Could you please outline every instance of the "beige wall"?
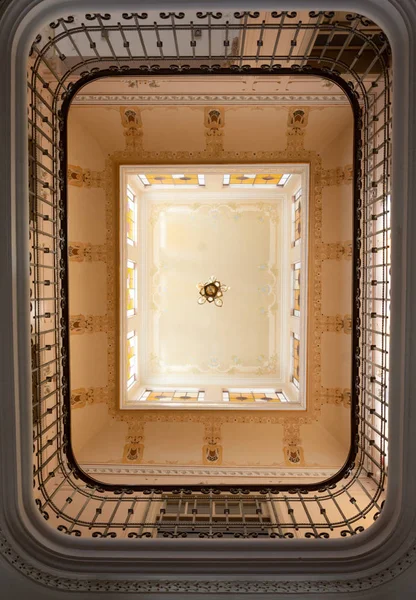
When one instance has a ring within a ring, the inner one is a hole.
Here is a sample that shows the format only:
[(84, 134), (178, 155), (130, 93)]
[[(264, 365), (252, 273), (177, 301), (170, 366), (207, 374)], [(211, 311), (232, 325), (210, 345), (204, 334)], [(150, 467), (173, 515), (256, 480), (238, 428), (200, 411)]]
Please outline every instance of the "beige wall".
[[(201, 466), (205, 464), (202, 451), (207, 435), (211, 435), (215, 421), (214, 430), (219, 431), (215, 415), (188, 414), (182, 410), (180, 417), (170, 414), (169, 420), (155, 412), (144, 417), (140, 432), (144, 439), (142, 459), (131, 464), (158, 465), (166, 467)], [(254, 420), (248, 412), (243, 416), (223, 417), (220, 429), (222, 452), (221, 467), (288, 468), (283, 449), (286, 445), (284, 438), (286, 432), (283, 424), (274, 423), (260, 417)], [(108, 464), (117, 465), (124, 463), (123, 458), (126, 435), (134, 433), (135, 427), (108, 417), (106, 404), (92, 404), (81, 410), (72, 410), (73, 446), (76, 455), (82, 463), (102, 465)], [(324, 406), (319, 422), (299, 426), (299, 431), (304, 457), (301, 466), (309, 468), (331, 468), (335, 470), (345, 461), (348, 442), (349, 409), (332, 406)]]
[[(301, 105), (306, 115), (302, 128), (294, 129), (289, 120), (294, 107), (215, 106), (222, 111), (224, 126), (215, 136), (205, 123), (205, 106), (160, 106), (132, 107), (137, 116), (134, 127), (128, 127), (124, 116), (125, 106), (75, 106), (71, 109), (69, 125), (69, 235), (72, 252), (70, 259), (71, 367), (72, 394), (75, 401), (72, 412), (73, 445), (76, 457), (80, 463), (126, 462), (126, 447), (135, 443), (139, 449), (137, 462), (144, 464), (206, 465), (204, 450), (214, 426), (218, 457), (216, 465), (288, 465), (284, 448), (291, 446), (299, 449), (300, 462), (292, 467), (338, 467), (344, 462), (349, 446), (349, 417), (348, 394), (350, 387), (351, 337), (348, 319), (351, 313), (352, 166), (352, 114), (349, 106), (322, 107), (305, 105)], [(311, 398), (306, 412), (256, 415), (254, 423), (249, 412), (240, 413), (237, 420), (219, 413), (193, 415), (160, 411), (156, 420), (155, 411), (118, 411), (117, 404), (115, 361), (117, 342), (114, 314), (116, 300), (114, 262), (114, 195), (117, 191), (116, 166), (120, 164), (228, 163), (237, 162), (285, 162), (310, 162), (313, 168), (311, 183), (314, 213), (310, 231), (312, 248), (309, 268), (317, 270), (310, 280), (309, 316), (314, 329), (309, 339), (311, 368), (309, 390)]]

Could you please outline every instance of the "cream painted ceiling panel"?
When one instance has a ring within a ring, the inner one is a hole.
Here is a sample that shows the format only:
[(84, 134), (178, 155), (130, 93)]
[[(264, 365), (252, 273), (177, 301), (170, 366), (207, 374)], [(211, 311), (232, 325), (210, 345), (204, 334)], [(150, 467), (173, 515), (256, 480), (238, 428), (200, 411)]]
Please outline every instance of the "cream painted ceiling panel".
[(233, 107), (226, 107), (225, 112), (224, 143), (224, 150), (233, 152), (244, 151), (265, 151), (284, 150), (287, 144), (286, 132), (288, 113), (287, 107), (272, 107), (256, 106), (254, 103), (253, 106)]
[[(337, 132), (336, 136), (329, 144), (324, 147), (320, 148), (320, 152), (322, 159), (322, 165), (324, 169), (335, 169), (347, 165), (352, 165), (353, 161), (353, 118), (351, 113), (349, 117), (345, 115), (346, 122), (343, 128), (340, 130), (343, 119), (340, 120), (336, 113), (333, 116), (335, 121), (333, 124)], [(338, 107), (344, 110), (350, 110), (349, 107)], [(319, 142), (317, 139), (318, 145), (319, 147)]]
[[(259, 207), (251, 206), (251, 210), (234, 211), (227, 207), (213, 205), (193, 212), (172, 208), (161, 213), (154, 232), (154, 254), (153, 298), (158, 310), (154, 312), (153, 353), (158, 356), (159, 365), (156, 369), (169, 368), (174, 371), (176, 366), (191, 368), (206, 373), (212, 368), (225, 373), (237, 364), (247, 367), (251, 373), (256, 372), (266, 357), (277, 352), (279, 342), (275, 316), (282, 285), (269, 270), (268, 266), (276, 267), (280, 259), (280, 229), (278, 221), (274, 221)], [(232, 288), (224, 294), (224, 304), (221, 308), (207, 304), (199, 306), (197, 284), (208, 280), (213, 275)]]
[(345, 241), (352, 240), (352, 222), (353, 212), (352, 207), (353, 201), (352, 196), (353, 192), (351, 183), (338, 186), (327, 186), (323, 188), (322, 197), (322, 241), (326, 243), (335, 243), (341, 241)]
[(204, 441), (204, 425), (201, 423), (189, 422), (150, 422), (145, 424), (144, 430), (146, 442), (144, 450), (143, 464), (170, 464), (174, 465), (193, 464), (202, 464), (202, 448)]
[(68, 122), (68, 140), (70, 151), (69, 161), (73, 164), (78, 164), (84, 168), (88, 168), (102, 171), (105, 167), (105, 160), (108, 154), (125, 149), (125, 138), (121, 118), (120, 107), (96, 106), (72, 106), (69, 113)]
[[(87, 405), (81, 410), (74, 410), (71, 414), (71, 440), (74, 453), (78, 461), (84, 460), (84, 456), (82, 453), (82, 448), (89, 445), (92, 439), (100, 432), (108, 425), (108, 406), (104, 403)], [(119, 455), (123, 444), (124, 436), (119, 436), (116, 440), (118, 448), (115, 452), (115, 456)], [(123, 431), (127, 428), (127, 424), (123, 424)]]
[(76, 335), (71, 335), (70, 347), (71, 390), (86, 387), (103, 387), (107, 385), (107, 334), (102, 332), (90, 334)]
[(349, 449), (351, 434), (351, 407), (347, 406), (332, 404), (326, 404), (321, 407), (320, 424), (325, 428), (327, 432), (336, 433), (336, 439), (345, 452)]
[(351, 314), (352, 306), (352, 261), (343, 259), (338, 260), (325, 260), (322, 264), (322, 315)]
[[(122, 459), (125, 441), (128, 430), (127, 424), (113, 419), (110, 419), (103, 423), (103, 428), (99, 429), (92, 425), (92, 434), (90, 434), (88, 441), (75, 456), (78, 462), (82, 462), (100, 464), (120, 463)], [(97, 411), (91, 411), (85, 415), (91, 417), (91, 422), (94, 418), (103, 419), (103, 414), (102, 405), (97, 405), (101, 408)], [(84, 409), (78, 412), (82, 413)]]
[(221, 429), (222, 433), (223, 455), (223, 459), (224, 465), (233, 466), (275, 466), (282, 465), (284, 460), (282, 444), (283, 438), (283, 427), (277, 424), (257, 423), (224, 423)]
[[(344, 148), (337, 141), (340, 135), (347, 127), (351, 127), (353, 120), (352, 109), (348, 106), (334, 106), (330, 107), (309, 107), (308, 122), (305, 132), (305, 150), (315, 150), (322, 155), (334, 141), (335, 143), (328, 154), (333, 162), (333, 165), (326, 164), (326, 160), (323, 168), (330, 168), (344, 164), (343, 158), (344, 152)], [(350, 138), (352, 141), (352, 131), (350, 128), (349, 133)], [(351, 157), (348, 162), (352, 161)]]
[[(344, 420), (338, 420), (338, 425), (331, 431), (337, 435), (333, 435), (320, 423), (315, 423), (312, 425), (304, 425), (300, 427), (300, 432), (305, 459), (306, 466), (311, 467), (333, 467), (338, 470), (345, 461), (349, 450), (349, 422)], [(340, 438), (338, 435), (338, 430), (342, 429), (344, 425), (344, 431)], [(338, 415), (342, 411), (338, 410)]]
[(204, 123), (204, 107), (199, 107), (154, 106), (150, 107), (144, 107), (141, 112), (141, 116), (143, 125), (143, 148), (147, 151), (201, 151), (205, 149)]
[[(68, 219), (69, 231), (69, 242), (87, 242), (91, 244), (101, 245), (105, 243), (106, 237), (105, 190), (100, 188), (78, 188), (72, 185), (70, 196), (70, 218)], [(72, 218), (75, 214), (77, 218)]]
[(323, 387), (334, 388), (338, 387), (343, 388), (351, 388), (351, 336), (341, 333), (331, 333), (327, 332), (322, 334), (321, 347), (322, 366), (321, 375), (321, 384)]
[(69, 306), (71, 315), (85, 314), (91, 314), (99, 316), (105, 314), (107, 310), (107, 270), (104, 262), (83, 262), (79, 263), (75, 262), (71, 262), (69, 293)]
[(105, 165), (105, 154), (101, 145), (97, 139), (95, 129), (85, 123), (84, 113), (87, 109), (91, 115), (97, 108), (74, 107), (74, 105), (69, 112), (68, 119), (68, 162), (73, 165), (80, 166), (94, 170), (103, 170)]

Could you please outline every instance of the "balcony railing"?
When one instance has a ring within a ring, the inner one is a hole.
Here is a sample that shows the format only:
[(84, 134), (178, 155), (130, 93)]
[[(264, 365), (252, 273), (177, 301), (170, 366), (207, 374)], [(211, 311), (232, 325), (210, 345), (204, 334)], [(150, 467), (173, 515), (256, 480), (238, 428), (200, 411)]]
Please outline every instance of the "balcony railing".
[[(236, 537), (320, 538), (355, 535), (369, 526), (382, 510), (387, 475), (389, 338), (391, 112), (388, 41), (376, 25), (360, 15), (326, 12), (232, 13), (144, 13), (75, 15), (57, 20), (33, 42), (28, 68), (29, 190), (31, 255), (30, 259), (32, 359), (34, 478), (34, 497), (43, 517), (59, 531), (77, 536), (108, 537)], [(136, 488), (95, 484), (81, 473), (74, 462), (69, 442), (69, 413), (68, 301), (66, 183), (66, 116), (71, 98), (82, 85), (102, 76), (128, 75), (227, 73), (313, 75), (330, 79), (342, 87), (355, 107), (356, 131), (354, 166), (355, 232), (354, 334), (355, 338), (353, 423), (356, 434), (351, 455), (341, 477), (313, 486), (266, 486), (255, 490), (241, 487), (172, 488)]]

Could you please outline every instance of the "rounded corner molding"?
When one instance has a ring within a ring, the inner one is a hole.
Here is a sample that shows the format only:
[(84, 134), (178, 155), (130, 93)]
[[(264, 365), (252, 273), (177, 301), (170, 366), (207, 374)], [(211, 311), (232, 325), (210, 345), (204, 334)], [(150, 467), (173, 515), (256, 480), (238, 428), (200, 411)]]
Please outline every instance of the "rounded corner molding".
[(54, 575), (27, 562), (16, 552), (0, 528), (0, 554), (18, 571), (23, 575), (39, 584), (49, 588), (74, 592), (95, 592), (154, 593), (211, 594), (228, 593), (251, 594), (264, 594), (289, 593), (293, 594), (351, 592), (363, 591), (376, 588), (396, 578), (413, 564), (416, 560), (416, 543), (389, 567), (371, 576), (330, 580), (321, 579), (300, 581), (262, 578), (255, 580), (241, 580), (213, 577), (201, 578), (197, 580), (175, 579), (162, 576), (158, 579), (114, 579), (80, 578)]

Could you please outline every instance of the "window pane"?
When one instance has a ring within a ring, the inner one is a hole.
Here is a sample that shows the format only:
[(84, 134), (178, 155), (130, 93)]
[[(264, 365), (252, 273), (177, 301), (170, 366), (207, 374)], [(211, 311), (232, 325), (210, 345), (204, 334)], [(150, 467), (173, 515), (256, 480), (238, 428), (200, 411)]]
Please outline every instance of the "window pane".
[(292, 339), (291, 337), (292, 343), (292, 372), (291, 379), (294, 385), (299, 389), (300, 373), (300, 339), (296, 334), (292, 333)]
[(137, 211), (136, 198), (131, 188), (127, 185), (127, 209), (126, 214), (127, 222), (126, 226), (127, 234), (127, 242), (132, 245), (136, 244), (137, 238), (136, 234), (137, 224)]
[(300, 315), (300, 273), (301, 263), (299, 262), (292, 265), (292, 311), (293, 315), (299, 317)]
[(133, 261), (128, 260), (127, 263), (127, 316), (129, 317), (134, 315), (136, 310), (136, 267)]
[(127, 336), (127, 390), (134, 384), (137, 379), (137, 337), (135, 332), (129, 332)]
[(293, 199), (292, 214), (293, 229), (292, 230), (292, 239), (293, 245), (299, 244), (301, 239), (301, 204), (302, 190), (300, 189), (296, 193)]

